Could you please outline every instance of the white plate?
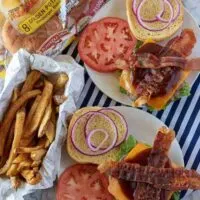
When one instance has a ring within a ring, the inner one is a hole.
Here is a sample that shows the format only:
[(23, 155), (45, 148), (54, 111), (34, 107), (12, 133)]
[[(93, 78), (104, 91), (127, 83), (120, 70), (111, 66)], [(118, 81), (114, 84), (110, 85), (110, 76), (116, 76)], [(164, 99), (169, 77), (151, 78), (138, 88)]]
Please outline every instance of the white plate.
[[(114, 73), (101, 73), (97, 72), (86, 66), (86, 68), (92, 80), (99, 89), (108, 96), (116, 101), (126, 105), (131, 105), (131, 101), (130, 99), (127, 95), (120, 93), (119, 89), (119, 85), (118, 76)], [(118, 17), (123, 19), (127, 19), (126, 14), (125, 4), (125, 0), (111, 0), (101, 8), (93, 18), (92, 21), (96, 21), (102, 18), (110, 16), (113, 17)], [(186, 9), (185, 8), (185, 13), (183, 26), (182, 29), (187, 28), (189, 28), (193, 29), (197, 39), (197, 42), (191, 56), (189, 57), (196, 57), (200, 56), (200, 30), (196, 22)], [(192, 72), (188, 78), (187, 81), (191, 86), (198, 76), (198, 72)], [(176, 34), (176, 35), (180, 34), (181, 30)]]
[[(152, 145), (158, 129), (162, 126), (164, 125), (164, 123), (155, 117), (144, 111), (130, 107), (120, 106), (113, 106), (115, 107), (110, 107), (120, 112), (125, 118), (127, 122), (128, 126), (128, 133), (132, 135), (139, 141)], [(169, 154), (170, 159), (175, 163), (180, 166), (184, 166), (184, 164), (182, 152), (178, 143), (176, 139), (175, 139), (172, 144)], [(62, 173), (65, 168), (70, 166), (75, 163), (67, 156), (66, 150), (65, 146), (62, 153), (61, 170), (58, 174)]]

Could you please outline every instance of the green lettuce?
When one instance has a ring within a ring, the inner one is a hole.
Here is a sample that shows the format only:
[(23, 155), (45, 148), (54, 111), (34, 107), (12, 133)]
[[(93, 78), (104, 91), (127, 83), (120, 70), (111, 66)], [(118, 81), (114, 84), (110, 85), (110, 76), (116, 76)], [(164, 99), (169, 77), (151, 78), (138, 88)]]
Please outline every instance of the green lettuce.
[(172, 200), (180, 200), (180, 192), (174, 192), (172, 196)]
[(175, 101), (181, 99), (183, 97), (189, 96), (191, 94), (190, 91), (191, 90), (190, 85), (186, 82), (184, 82), (182, 86), (176, 93), (173, 99)]
[(137, 142), (137, 140), (131, 135), (129, 135), (129, 136), (126, 141), (125, 141), (120, 145), (120, 149), (118, 154), (117, 156), (117, 160), (120, 160), (129, 153), (132, 149), (133, 148), (136, 146)]
[(122, 87), (120, 87), (120, 92), (123, 94), (127, 94), (127, 91)]

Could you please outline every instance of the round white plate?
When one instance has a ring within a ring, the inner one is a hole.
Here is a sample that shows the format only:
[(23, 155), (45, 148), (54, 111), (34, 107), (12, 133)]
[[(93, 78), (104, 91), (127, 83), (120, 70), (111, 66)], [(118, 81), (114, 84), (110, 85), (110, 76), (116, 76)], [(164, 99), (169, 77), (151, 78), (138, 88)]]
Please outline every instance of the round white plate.
[[(126, 105), (131, 105), (131, 101), (129, 97), (126, 95), (121, 93), (119, 89), (119, 85), (118, 76), (114, 73), (100, 73), (93, 70), (87, 66), (86, 67), (88, 73), (92, 80), (99, 89), (108, 96), (116, 101)], [(123, 19), (127, 19), (126, 14), (125, 4), (125, 0), (111, 0), (103, 6), (97, 13), (93, 18), (92, 21), (96, 21), (101, 19), (102, 18), (110, 16), (113, 17), (118, 17)], [(186, 9), (185, 8), (185, 13), (183, 26), (182, 29), (187, 28), (193, 29), (197, 39), (197, 42), (190, 57), (197, 57), (199, 56), (200, 48), (200, 30), (196, 22)], [(191, 86), (198, 76), (198, 72), (192, 72), (189, 76), (187, 80), (187, 81)], [(181, 30), (176, 34), (176, 35), (180, 34)], [(172, 38), (176, 36), (174, 34), (174, 36)], [(164, 41), (167, 42), (168, 40)]]
[[(155, 117), (144, 111), (130, 107), (120, 106), (113, 106), (115, 107), (110, 107), (120, 112), (125, 118), (127, 122), (128, 126), (128, 132), (129, 136), (130, 134), (132, 135), (139, 141), (152, 145), (158, 129), (162, 126), (164, 126), (164, 123)], [(176, 139), (173, 142), (169, 152), (169, 156), (171, 160), (175, 163), (180, 166), (184, 166), (184, 164), (182, 152), (178, 143)], [(66, 152), (66, 148), (65, 146), (62, 153), (61, 166), (61, 170), (58, 174), (62, 173), (65, 168), (70, 166), (75, 163), (75, 162), (70, 159)]]

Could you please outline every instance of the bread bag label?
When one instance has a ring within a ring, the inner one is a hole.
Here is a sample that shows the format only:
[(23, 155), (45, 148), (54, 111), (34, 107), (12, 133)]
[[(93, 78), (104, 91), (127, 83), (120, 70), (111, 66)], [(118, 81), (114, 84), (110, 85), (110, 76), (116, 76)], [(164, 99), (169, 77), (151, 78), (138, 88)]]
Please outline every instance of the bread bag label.
[(39, 27), (47, 22), (50, 18), (56, 14), (56, 13), (60, 8), (61, 1), (59, 0), (46, 0), (36, 12), (31, 15), (26, 19), (19, 23), (18, 27), (20, 32), (26, 34), (30, 34), (36, 31)]

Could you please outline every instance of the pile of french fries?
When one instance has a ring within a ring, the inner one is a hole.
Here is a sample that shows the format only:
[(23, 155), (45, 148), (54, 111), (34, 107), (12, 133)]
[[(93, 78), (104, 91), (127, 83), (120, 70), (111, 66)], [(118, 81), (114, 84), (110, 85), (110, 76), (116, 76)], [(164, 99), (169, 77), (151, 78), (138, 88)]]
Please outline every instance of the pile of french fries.
[(25, 180), (29, 184), (33, 185), (39, 183), (42, 178), (39, 172), (43, 159), (49, 147), (54, 140), (56, 131), (57, 111), (59, 110), (59, 106), (68, 98), (64, 96), (64, 89), (69, 77), (64, 73), (59, 74), (51, 77), (46, 77), (38, 71), (34, 70), (30, 72), (22, 86), (14, 89), (12, 98), (7, 110), (4, 114), (3, 120), (0, 123), (0, 176), (6, 176), (10, 178), (12, 186), (17, 189), (20, 186), (21, 182)]

